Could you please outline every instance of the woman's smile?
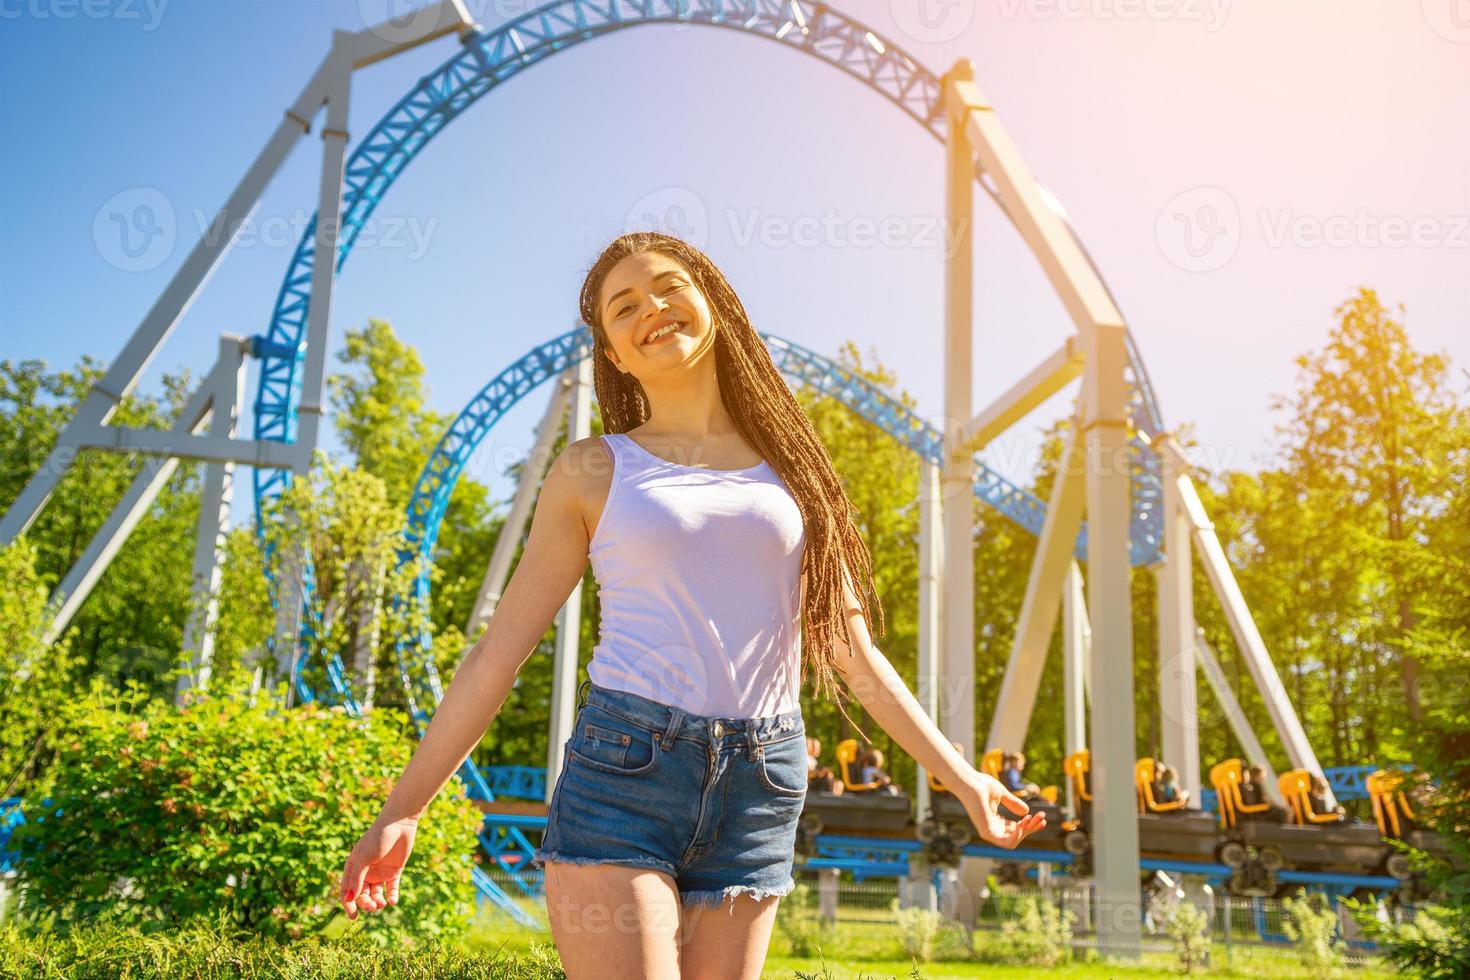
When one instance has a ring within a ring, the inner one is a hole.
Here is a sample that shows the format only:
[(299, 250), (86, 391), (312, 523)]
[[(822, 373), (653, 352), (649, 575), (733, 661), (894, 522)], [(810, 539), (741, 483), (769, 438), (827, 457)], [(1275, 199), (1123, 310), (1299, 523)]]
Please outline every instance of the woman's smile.
[(686, 324), (680, 323), (674, 324), (672, 329), (655, 338), (645, 342), (642, 346), (647, 347), (652, 346), (656, 346), (668, 343), (672, 337), (678, 334), (687, 333)]

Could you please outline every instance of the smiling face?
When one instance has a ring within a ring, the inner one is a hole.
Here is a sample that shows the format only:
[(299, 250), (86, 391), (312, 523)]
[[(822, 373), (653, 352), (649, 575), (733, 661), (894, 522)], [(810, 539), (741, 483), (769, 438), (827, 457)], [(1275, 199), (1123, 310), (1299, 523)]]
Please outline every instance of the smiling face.
[(607, 340), (606, 354), (619, 369), (639, 377), (690, 363), (713, 345), (715, 330), (709, 304), (689, 272), (676, 260), (657, 251), (644, 251), (624, 258), (611, 268), (600, 290), (599, 305), (600, 321)]

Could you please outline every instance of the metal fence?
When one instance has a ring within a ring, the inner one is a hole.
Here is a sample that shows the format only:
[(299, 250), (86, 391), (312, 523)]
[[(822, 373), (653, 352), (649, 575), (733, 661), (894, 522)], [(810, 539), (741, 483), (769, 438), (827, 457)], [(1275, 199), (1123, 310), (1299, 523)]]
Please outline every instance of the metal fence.
[[(1216, 956), (1229, 960), (1234, 949), (1289, 949), (1294, 945), (1285, 931), (1289, 916), (1282, 900), (1196, 893), (1187, 898), (1209, 915), (1209, 934)], [(974, 913), (976, 931), (1000, 931), (1009, 922), (1017, 922), (1018, 908), (1025, 898), (1032, 897), (1073, 915), (1073, 931), (1078, 949), (1095, 946), (1095, 906), (1091, 887), (1070, 884), (1006, 886), (977, 895)], [(901, 896), (900, 881), (873, 877), (858, 882), (844, 876), (837, 878), (836, 921), (874, 927), (895, 927), (891, 902)], [(1345, 907), (1337, 903), (1338, 931), (1348, 963), (1358, 965), (1373, 963), (1379, 960), (1377, 948), (1363, 936), (1361, 929)], [(1167, 904), (1157, 899), (1144, 907), (1141, 934), (1143, 950), (1167, 953), (1174, 947), (1166, 932)], [(815, 893), (820, 890), (817, 873), (798, 871), (795, 876)]]

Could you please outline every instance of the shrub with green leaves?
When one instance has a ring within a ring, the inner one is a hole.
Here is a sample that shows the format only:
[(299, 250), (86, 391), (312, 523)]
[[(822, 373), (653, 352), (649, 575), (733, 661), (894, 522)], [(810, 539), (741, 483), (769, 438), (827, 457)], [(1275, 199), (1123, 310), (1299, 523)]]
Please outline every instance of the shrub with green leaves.
[(1404, 973), (1432, 980), (1456, 980), (1470, 975), (1470, 907), (1432, 905), (1416, 909), (1407, 921), (1395, 922), (1386, 906), (1377, 901), (1362, 902), (1349, 899), (1345, 901), (1368, 938), (1383, 947), (1386, 955)]
[[(372, 820), (412, 752), (402, 713), (377, 711), (365, 719), (313, 704), (282, 711), (279, 694), (264, 693), (252, 706), (236, 686), (183, 709), (151, 700), (136, 686), (121, 694), (97, 683), (88, 698), (55, 709), (66, 717), (71, 739), (59, 747), (49, 801), (26, 800), (26, 824), (16, 831), (22, 916), (65, 930), (78, 923), (115, 923), (147, 932), (172, 929), (194, 920), (215, 921), (221, 915), (239, 928), (279, 939), (294, 939), (318, 932), (341, 911), (337, 899), (341, 868), (350, 849)], [(357, 920), (364, 934), (379, 943), (458, 935), (473, 913), (472, 857), (481, 816), (459, 793), (445, 791), (435, 799), (420, 822), (399, 905)]]
[(821, 954), (823, 943), (830, 943), (835, 940), (837, 932), (834, 924), (824, 922), (820, 917), (817, 899), (810, 885), (800, 881), (789, 894), (778, 903), (777, 920), (777, 929), (787, 940), (791, 955), (795, 957), (812, 957)]
[(193, 980), (392, 980), (567, 980), (554, 946), (548, 941), (534, 943), (526, 952), (514, 953), (504, 948), (470, 949), (459, 943), (424, 942), (381, 949), (362, 934), (331, 940), (307, 939), (285, 946), (262, 936), (233, 937), (232, 930), (194, 922), (176, 933), (148, 933), (114, 924), (74, 929), (63, 935), (0, 928), (0, 978), (65, 978), (69, 980), (117, 980), (121, 978), (189, 978)]
[(1165, 914), (1166, 933), (1173, 942), (1177, 961), (1180, 971), (1187, 974), (1204, 965), (1208, 960), (1210, 945), (1209, 929), (1210, 925), (1210, 916), (1190, 901), (1180, 901), (1171, 907)]
[(890, 908), (897, 923), (905, 954), (921, 962), (928, 962), (934, 958), (936, 940), (942, 932), (946, 919), (941, 912), (918, 906), (900, 908), (899, 899), (895, 898), (890, 901)]
[(1052, 902), (1040, 900), (1034, 896), (1024, 896), (1017, 901), (1015, 917), (1003, 923), (1000, 935), (990, 938), (976, 950), (978, 958), (986, 962), (1014, 965), (1029, 965), (1051, 967), (1069, 962), (1072, 958), (1072, 934), (1075, 917), (1070, 910), (1063, 912)]
[(1281, 904), (1287, 916), (1283, 929), (1288, 938), (1296, 944), (1297, 955), (1305, 974), (1318, 980), (1328, 980), (1342, 975), (1345, 963), (1342, 945), (1337, 936), (1338, 921), (1336, 913), (1330, 908), (1323, 908), (1311, 898), (1288, 899)]

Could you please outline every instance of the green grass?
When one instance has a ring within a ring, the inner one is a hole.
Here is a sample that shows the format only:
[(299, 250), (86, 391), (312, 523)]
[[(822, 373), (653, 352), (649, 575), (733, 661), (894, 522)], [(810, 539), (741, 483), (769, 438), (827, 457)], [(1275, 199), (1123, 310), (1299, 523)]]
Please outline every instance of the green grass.
[[(487, 908), (465, 941), (445, 947), (409, 951), (370, 949), (347, 937), (347, 941), (277, 945), (270, 941), (230, 942), (208, 935), (140, 937), (101, 930), (69, 941), (18, 936), (0, 928), (0, 978), (131, 978), (186, 976), (201, 980), (298, 978), (356, 980), (362, 976), (432, 978), (520, 977), (526, 980), (551, 980), (562, 976), (549, 931), (523, 930)], [(1177, 977), (1171, 955), (1148, 951), (1139, 962), (1090, 962), (1050, 968), (1031, 966), (994, 966), (965, 959), (958, 934), (945, 934), (936, 944), (936, 960), (916, 965), (902, 952), (901, 939), (890, 918), (875, 910), (855, 910), (860, 919), (839, 923), (828, 956), (794, 957), (779, 927), (772, 939), (764, 978), (828, 980), (922, 980), (953, 977), (1031, 978), (1044, 974), (1048, 979)], [(1212, 948), (1212, 968), (1195, 975), (1212, 977), (1269, 978), (1304, 975), (1291, 950), (1235, 944), (1227, 962), (1226, 949), (1218, 943)], [(1386, 964), (1348, 969), (1349, 980), (1377, 980), (1397, 976)], [(525, 899), (521, 905), (544, 924), (545, 906)], [(978, 930), (973, 941), (982, 950), (993, 934)]]
[[(899, 934), (876, 912), (870, 922), (839, 922), (835, 947), (842, 954), (808, 958), (790, 957), (788, 944), (778, 930), (772, 938), (763, 978), (793, 980), (802, 974), (818, 980), (874, 980), (881, 978), (913, 980), (915, 964), (902, 954)], [(1076, 963), (1050, 969), (1033, 966), (995, 966), (961, 958), (954, 939), (940, 941), (935, 961), (917, 964), (918, 978), (974, 977), (1032, 979), (1043, 973), (1051, 980), (1081, 980), (1085, 978), (1156, 978), (1180, 976), (1169, 953), (1145, 953), (1139, 963), (1104, 962)], [(1228, 967), (1225, 947), (1217, 943), (1212, 949), (1212, 967), (1194, 975), (1210, 977), (1269, 978), (1302, 975), (1302, 968), (1290, 950), (1236, 945), (1230, 950)], [(506, 925), (503, 918), (478, 922), (469, 940), (470, 947), (520, 956), (530, 954), (535, 944), (550, 942), (550, 932), (536, 933)], [(1353, 980), (1387, 980), (1398, 975), (1387, 965), (1350, 968), (1345, 975)], [(540, 921), (544, 921), (544, 907), (527, 906)], [(988, 934), (976, 932), (976, 946), (983, 946)]]

